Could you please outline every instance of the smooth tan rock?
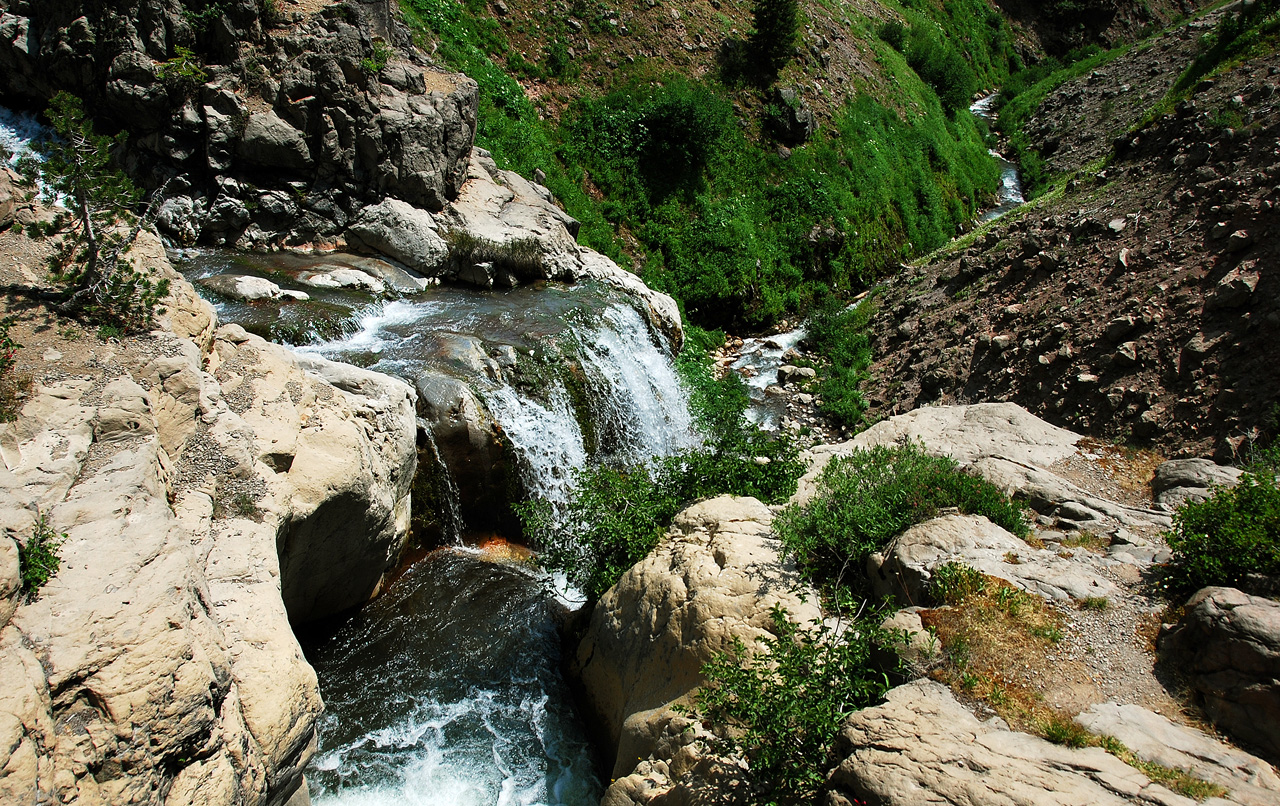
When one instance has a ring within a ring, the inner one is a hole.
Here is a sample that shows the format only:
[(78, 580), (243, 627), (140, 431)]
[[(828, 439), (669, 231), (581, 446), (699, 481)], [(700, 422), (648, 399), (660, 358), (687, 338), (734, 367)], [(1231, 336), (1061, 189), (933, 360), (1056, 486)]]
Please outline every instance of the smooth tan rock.
[(770, 634), (772, 606), (781, 604), (796, 621), (807, 624), (820, 618), (816, 594), (803, 599), (798, 591), (806, 590), (792, 566), (780, 561), (780, 545), (771, 533), (771, 511), (756, 499), (725, 496), (696, 504), (678, 514), (663, 542), (604, 595), (594, 610), (589, 627), (576, 652), (576, 675), (581, 680), (592, 715), (617, 750), (614, 776), (627, 775), (636, 763), (653, 752), (653, 711), (687, 700), (704, 681), (700, 668), (717, 653), (730, 650), (737, 639), (749, 647)]
[(1200, 731), (1171, 721), (1138, 705), (1108, 702), (1096, 704), (1076, 717), (1075, 721), (1094, 734), (1114, 737), (1145, 761), (1152, 762), (1174, 769), (1188, 770), (1197, 777), (1220, 785), (1229, 790), (1226, 802), (1252, 806), (1270, 806), (1280, 801), (1280, 778), (1270, 764), (1260, 758), (1228, 745)]
[(1192, 806), (1193, 802), (1149, 781), (1144, 775), (1099, 748), (1070, 749), (1030, 735), (1011, 731), (998, 719), (981, 723), (940, 684), (923, 679), (891, 690), (885, 704), (854, 713), (846, 722), (837, 741), (836, 752), (841, 761), (829, 775), (828, 805), (839, 806), (862, 801), (892, 806), (917, 806), (921, 804), (952, 804), (960, 806), (983, 804), (1024, 804), (1028, 806), (1117, 806), (1134, 803)]
[(948, 515), (914, 525), (892, 541), (884, 550), (869, 556), (867, 571), (877, 597), (893, 596), (904, 606), (930, 604), (929, 591), (933, 575), (938, 567), (953, 562), (978, 570), (986, 575), (1002, 579), (1017, 587), (1050, 599), (1077, 599), (1115, 596), (1118, 591), (1114, 583), (1087, 565), (1060, 557), (1052, 551), (1034, 548), (983, 516)]

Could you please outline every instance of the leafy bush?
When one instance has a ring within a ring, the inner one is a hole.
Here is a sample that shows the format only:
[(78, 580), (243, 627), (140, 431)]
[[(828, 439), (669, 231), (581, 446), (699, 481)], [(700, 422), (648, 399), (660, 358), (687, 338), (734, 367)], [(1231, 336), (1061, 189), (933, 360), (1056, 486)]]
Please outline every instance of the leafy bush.
[(935, 569), (931, 578), (930, 595), (933, 600), (943, 604), (956, 605), (977, 594), (986, 592), (986, 579), (979, 571), (963, 564), (952, 561), (944, 564)]
[(1236, 487), (1219, 489), (1204, 502), (1186, 502), (1174, 515), (1174, 529), (1164, 535), (1174, 555), (1165, 570), (1165, 585), (1169, 594), (1180, 597), (1206, 586), (1241, 586), (1249, 575), (1280, 576), (1280, 486), (1275, 472), (1260, 468), (1257, 472), (1244, 474)]
[(944, 109), (949, 113), (967, 107), (979, 86), (976, 74), (962, 55), (950, 44), (939, 38), (923, 26), (912, 27), (907, 39), (905, 53), (909, 65), (926, 82), (933, 87)]
[(823, 368), (817, 390), (821, 400), (821, 409), (832, 421), (848, 427), (855, 427), (860, 423), (866, 408), (866, 403), (858, 388), (872, 359), (868, 327), (875, 310), (873, 299), (868, 299), (855, 306), (846, 308), (834, 298), (827, 298), (815, 312), (808, 323), (806, 341), (809, 347), (827, 362)]
[(761, 640), (762, 646), (750, 654), (740, 640), (731, 652), (717, 656), (702, 669), (708, 682), (697, 693), (697, 707), (702, 720), (723, 735), (719, 752), (739, 754), (749, 762), (747, 802), (766, 804), (816, 803), (828, 770), (833, 764), (832, 745), (847, 714), (879, 702), (891, 685), (885, 673), (876, 670), (870, 660), (874, 648), (892, 643), (896, 637), (877, 626), (883, 615), (877, 611), (850, 624), (838, 637), (823, 624), (807, 629), (790, 620), (780, 605), (772, 611), (774, 637)]
[(953, 459), (930, 456), (917, 444), (898, 447), (877, 446), (834, 459), (818, 478), (819, 493), (806, 507), (791, 506), (778, 516), (773, 527), (789, 553), (794, 554), (806, 573), (817, 582), (841, 584), (857, 589), (867, 555), (886, 546), (893, 538), (911, 526), (935, 516), (943, 508), (956, 507), (965, 514), (983, 515), (1012, 533), (1024, 538), (1030, 534), (1022, 509), (988, 481), (962, 472)]
[(38, 512), (31, 536), (24, 545), (19, 543), (19, 559), (23, 595), (29, 603), (37, 598), (39, 589), (45, 585), (57, 572), (60, 566), (59, 550), (67, 535), (57, 533), (48, 522), (44, 514)]

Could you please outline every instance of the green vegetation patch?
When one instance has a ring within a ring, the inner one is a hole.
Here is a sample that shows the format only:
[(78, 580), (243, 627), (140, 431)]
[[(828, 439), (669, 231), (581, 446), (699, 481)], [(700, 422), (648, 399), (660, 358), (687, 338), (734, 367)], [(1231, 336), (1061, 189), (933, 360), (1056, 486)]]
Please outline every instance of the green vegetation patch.
[(732, 651), (716, 657), (702, 669), (708, 681), (697, 694), (698, 715), (722, 735), (719, 752), (744, 756), (750, 765), (747, 802), (763, 804), (797, 804), (818, 802), (840, 726), (849, 713), (878, 703), (891, 686), (889, 678), (870, 661), (875, 649), (903, 639), (877, 626), (885, 614), (875, 611), (849, 625), (837, 636), (826, 626), (803, 627), (790, 620), (779, 606), (772, 611), (774, 637), (763, 639), (753, 653), (739, 640)]
[(861, 576), (867, 555), (884, 547), (893, 538), (914, 524), (933, 518), (942, 508), (955, 507), (965, 514), (984, 515), (998, 525), (1023, 538), (1031, 534), (1022, 509), (988, 481), (962, 472), (954, 460), (927, 455), (919, 444), (896, 447), (878, 446), (833, 459), (818, 478), (819, 492), (807, 506), (784, 509), (775, 521), (775, 530), (789, 552), (795, 555), (806, 574), (819, 583), (840, 584), (857, 589), (866, 585)]
[(860, 425), (867, 406), (859, 387), (872, 360), (869, 324), (875, 312), (874, 298), (868, 299), (852, 307), (846, 307), (829, 297), (814, 313), (807, 326), (806, 344), (824, 360), (817, 389), (823, 413), (835, 423), (852, 428)]
[(59, 552), (68, 535), (56, 533), (44, 513), (38, 513), (30, 538), (23, 544), (19, 544), (20, 573), (22, 584), (22, 593), (28, 603), (34, 601), (38, 596), (39, 591), (59, 570), (61, 561)]
[(545, 500), (516, 506), (527, 537), (539, 552), (538, 561), (547, 570), (562, 571), (593, 602), (656, 546), (675, 515), (694, 501), (724, 494), (755, 497), (767, 503), (781, 503), (793, 493), (804, 468), (792, 443), (772, 438), (745, 421), (745, 410), (749, 400), (740, 378), (731, 374), (721, 381), (713, 378), (706, 351), (709, 344), (723, 342), (723, 336), (692, 328), (677, 366), (691, 396), (691, 407), (708, 441), (701, 449), (633, 466), (590, 466), (575, 472), (575, 491), (565, 511), (558, 512)]
[(1164, 535), (1173, 553), (1173, 560), (1165, 567), (1163, 584), (1170, 595), (1180, 598), (1205, 586), (1243, 586), (1250, 575), (1280, 576), (1280, 487), (1275, 469), (1259, 467), (1254, 472), (1243, 475), (1236, 487), (1218, 489), (1206, 501), (1185, 503), (1174, 516), (1174, 529)]

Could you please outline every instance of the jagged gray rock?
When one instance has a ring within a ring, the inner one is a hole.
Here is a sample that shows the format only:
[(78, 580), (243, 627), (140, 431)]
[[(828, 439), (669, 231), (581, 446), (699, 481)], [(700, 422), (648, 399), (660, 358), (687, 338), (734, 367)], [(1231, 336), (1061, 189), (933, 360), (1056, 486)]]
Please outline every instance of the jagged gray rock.
[(1218, 464), (1209, 459), (1192, 458), (1166, 461), (1157, 467), (1152, 483), (1152, 491), (1158, 503), (1171, 511), (1187, 500), (1198, 501), (1208, 498), (1213, 486), (1234, 486), (1244, 472), (1237, 468)]

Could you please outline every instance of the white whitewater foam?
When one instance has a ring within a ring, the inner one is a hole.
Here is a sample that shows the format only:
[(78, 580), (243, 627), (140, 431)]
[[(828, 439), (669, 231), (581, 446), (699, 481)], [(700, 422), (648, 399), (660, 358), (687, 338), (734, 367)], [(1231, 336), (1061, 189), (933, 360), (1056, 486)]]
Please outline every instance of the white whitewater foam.
[(647, 324), (635, 309), (626, 304), (612, 304), (604, 313), (601, 324), (594, 332), (581, 337), (583, 358), (604, 380), (607, 386), (607, 399), (597, 402), (608, 407), (608, 411), (599, 413), (616, 421), (612, 425), (625, 439), (625, 448), (620, 458), (632, 463), (647, 461), (655, 456), (667, 456), (696, 447), (701, 441), (688, 406), (687, 396), (672, 361), (654, 342)]
[(553, 385), (547, 406), (506, 386), (484, 390), (485, 403), (520, 457), (526, 488), (530, 495), (548, 500), (558, 513), (568, 503), (574, 470), (586, 466), (587, 456), (581, 431), (563, 386), (557, 382)]

